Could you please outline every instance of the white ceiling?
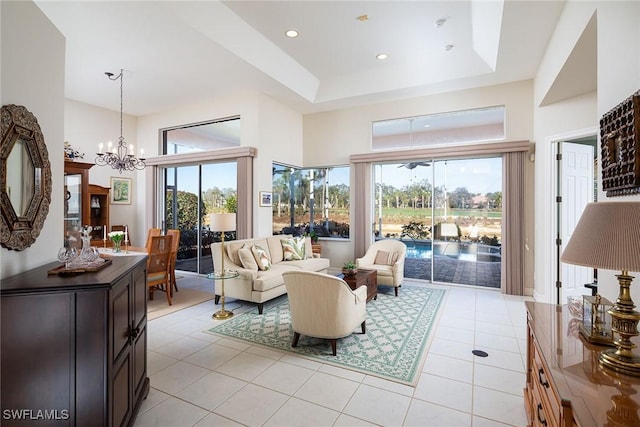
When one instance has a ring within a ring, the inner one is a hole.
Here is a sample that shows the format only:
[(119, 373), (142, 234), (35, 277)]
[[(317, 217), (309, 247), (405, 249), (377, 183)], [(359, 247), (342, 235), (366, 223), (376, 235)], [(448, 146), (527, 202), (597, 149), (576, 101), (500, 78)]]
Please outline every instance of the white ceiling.
[[(111, 81), (103, 74), (108, 71), (118, 74), (120, 68), (124, 68), (124, 112), (140, 116), (251, 90), (260, 91), (303, 113), (308, 113), (447, 91), (533, 78), (565, 1), (478, 0), (412, 1), (174, 1), (35, 1), (66, 38), (66, 94), (68, 98), (117, 111), (120, 107), (118, 83)], [(283, 35), (287, 29), (296, 29), (301, 35), (293, 40)], [(374, 57), (382, 51), (390, 56), (385, 62)], [(447, 21), (439, 28), (434, 23), (442, 17)], [(448, 43), (454, 46), (450, 51), (443, 48)], [(356, 19), (367, 14), (367, 20)]]

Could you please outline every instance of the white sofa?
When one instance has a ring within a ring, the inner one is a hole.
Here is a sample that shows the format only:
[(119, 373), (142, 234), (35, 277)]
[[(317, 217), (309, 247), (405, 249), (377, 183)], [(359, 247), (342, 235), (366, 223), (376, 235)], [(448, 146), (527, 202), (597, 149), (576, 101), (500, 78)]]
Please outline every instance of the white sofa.
[[(222, 253), (221, 243), (215, 243), (211, 244), (214, 271), (220, 271), (222, 263), (222, 259), (224, 255), (224, 270), (238, 270), (239, 277), (231, 279), (225, 279), (225, 298), (232, 298), (257, 303), (260, 315), (262, 313), (264, 303), (287, 292), (282, 274), (286, 271), (307, 271), (327, 273), (330, 263), (329, 259), (313, 255), (310, 238), (306, 238), (305, 245), (305, 258), (301, 260), (285, 261), (281, 240), (293, 237), (289, 235), (278, 235), (268, 237), (225, 241), (225, 254)], [(258, 245), (265, 250), (272, 266), (266, 271), (250, 268), (244, 268), (238, 252), (243, 247), (250, 248), (254, 245)], [(215, 293), (215, 302), (218, 303), (220, 298), (220, 288), (216, 280)]]

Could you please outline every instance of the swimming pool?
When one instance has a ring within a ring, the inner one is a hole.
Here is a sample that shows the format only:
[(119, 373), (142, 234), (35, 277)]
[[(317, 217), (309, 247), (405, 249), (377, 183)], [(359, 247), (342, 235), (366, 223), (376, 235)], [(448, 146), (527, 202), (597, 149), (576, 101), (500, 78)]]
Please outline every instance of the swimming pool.
[(461, 261), (476, 262), (501, 262), (501, 258), (500, 247), (485, 245), (485, 244), (470, 242), (440, 241), (434, 242), (434, 246), (432, 251), (432, 243), (429, 241), (418, 241), (406, 242), (407, 248), (407, 258), (430, 259), (434, 253), (436, 257), (443, 256)]

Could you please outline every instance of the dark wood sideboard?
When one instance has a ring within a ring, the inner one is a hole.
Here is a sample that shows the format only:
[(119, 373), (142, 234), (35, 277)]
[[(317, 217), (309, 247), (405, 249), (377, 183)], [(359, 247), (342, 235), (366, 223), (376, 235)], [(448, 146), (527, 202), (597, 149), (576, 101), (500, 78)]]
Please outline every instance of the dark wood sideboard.
[[(599, 353), (608, 347), (593, 345), (582, 338), (579, 333), (580, 320), (571, 316), (567, 306), (539, 303), (527, 301), (526, 305), (527, 311), (527, 378), (524, 394), (529, 426), (595, 427), (608, 426), (640, 426), (640, 377), (633, 377), (619, 374), (601, 367), (598, 362)], [(640, 346), (639, 337), (635, 337), (633, 343)]]
[(112, 257), (112, 264), (99, 271), (71, 276), (48, 275), (47, 271), (61, 264), (53, 263), (1, 280), (0, 289), (0, 358), (0, 425), (5, 426), (120, 426), (133, 425), (139, 406), (149, 393), (149, 380), (147, 374), (147, 316), (146, 256)]

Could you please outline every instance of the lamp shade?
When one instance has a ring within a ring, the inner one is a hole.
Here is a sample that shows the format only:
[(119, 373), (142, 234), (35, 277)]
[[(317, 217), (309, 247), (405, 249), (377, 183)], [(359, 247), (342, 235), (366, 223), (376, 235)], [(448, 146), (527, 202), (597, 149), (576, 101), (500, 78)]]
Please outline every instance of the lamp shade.
[(215, 214), (210, 214), (210, 229), (213, 231), (220, 231), (220, 232), (236, 230), (236, 213), (223, 213), (217, 214), (213, 213)]
[(599, 202), (587, 204), (561, 257), (562, 262), (589, 267), (623, 271), (640, 271), (640, 202)]

